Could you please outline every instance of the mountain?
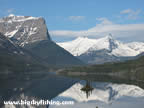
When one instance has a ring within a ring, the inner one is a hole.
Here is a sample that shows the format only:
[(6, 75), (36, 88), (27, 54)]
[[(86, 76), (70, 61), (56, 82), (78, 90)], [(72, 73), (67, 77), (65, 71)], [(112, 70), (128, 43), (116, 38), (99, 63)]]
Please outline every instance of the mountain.
[(32, 43), (36, 41), (46, 40), (46, 39), (50, 40), (50, 36), (49, 36), (45, 22), (45, 21), (41, 16), (40, 18), (28, 16), (20, 16), (10, 15), (7, 17), (3, 17), (5, 18), (0, 19), (0, 32), (4, 34), (17, 44), (20, 46), (26, 46), (24, 45)]
[(42, 41), (36, 42), (32, 44), (26, 46), (26, 48), (30, 50), (33, 53), (38, 56), (44, 61), (48, 63), (48, 65), (53, 66), (61, 67), (62, 66), (80, 65), (81, 65), (85, 64), (77, 58), (72, 55), (67, 51), (60, 47), (55, 43), (52, 41), (44, 40)]
[[(0, 71), (1, 75), (3, 73), (7, 74), (15, 72), (19, 72), (19, 74), (22, 72), (29, 71), (33, 71), (46, 69), (46, 67), (40, 63), (43, 63), (35, 56), (28, 51), (16, 45), (8, 38), (1, 33), (0, 34)], [(0, 77), (1, 79), (2, 77), (2, 76)], [(47, 69), (48, 71), (48, 68)]]
[(4, 34), (15, 44), (26, 49), (35, 55), (39, 57), (49, 65), (52, 66), (61, 66), (76, 65), (80, 65), (84, 63), (80, 61), (80, 60), (71, 55), (71, 54), (60, 47), (52, 41), (47, 29), (47, 27), (44, 19), (40, 17), (22, 16), (9, 15), (8, 17), (3, 17), (5, 18), (0, 19), (0, 32), (2, 32)]
[(78, 37), (78, 38), (72, 41), (61, 43), (56, 43), (59, 45), (64, 48), (68, 51), (75, 56), (78, 56), (86, 52), (89, 48), (93, 46), (96, 40), (92, 39), (88, 39), (87, 37)]
[(110, 34), (106, 36), (106, 37), (98, 39), (89, 39), (86, 37), (78, 37), (78, 38), (74, 40), (69, 42), (57, 43), (59, 45), (68, 51), (75, 56), (76, 56), (80, 59), (87, 63), (92, 64), (101, 64), (107, 62), (113, 62), (118, 61), (131, 59), (133, 57), (143, 52), (144, 52), (144, 43), (140, 42), (134, 43), (128, 43), (126, 44), (114, 39), (111, 34)]

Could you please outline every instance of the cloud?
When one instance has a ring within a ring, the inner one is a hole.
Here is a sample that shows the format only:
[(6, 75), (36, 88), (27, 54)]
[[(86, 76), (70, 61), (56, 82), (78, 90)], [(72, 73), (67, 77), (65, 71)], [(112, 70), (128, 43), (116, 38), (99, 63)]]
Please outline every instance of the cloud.
[(138, 10), (126, 9), (127, 10), (122, 10), (120, 13), (121, 15), (125, 15), (126, 18), (129, 19), (135, 20), (139, 18), (140, 16), (141, 10), (139, 8)]
[(7, 9), (7, 13), (9, 13), (9, 14), (14, 12), (14, 9), (12, 7), (11, 9)]
[(100, 18), (96, 18), (97, 21), (101, 21), (102, 26), (103, 25), (107, 25), (112, 24), (112, 22), (106, 18), (104, 17)]
[(4, 9), (0, 10), (0, 17), (6, 16), (11, 14), (15, 12), (16, 11), (12, 8), (8, 8), (10, 9)]
[(14, 12), (15, 10), (12, 8), (8, 9), (6, 11), (7, 14), (10, 14)]
[(73, 37), (84, 36), (95, 38), (99, 38), (104, 36), (110, 33), (112, 33), (113, 34), (115, 38), (121, 38), (122, 40), (126, 39), (131, 40), (135, 40), (135, 39), (137, 40), (139, 36), (139, 40), (141, 38), (143, 38), (144, 41), (144, 24), (116, 24), (109, 20), (105, 18), (98, 18), (99, 21), (101, 21), (100, 23), (93, 27), (88, 29), (88, 30), (75, 31), (61, 30), (50, 31), (50, 33), (52, 36), (53, 37), (65, 37), (69, 38)]
[(85, 16), (69, 16), (68, 19), (72, 21), (79, 21), (85, 19)]
[(131, 9), (127, 9), (120, 12), (122, 14), (128, 14), (132, 12), (132, 10)]
[(8, 8), (10, 9), (0, 10), (0, 16), (3, 16), (1, 17), (9, 15), (15, 12), (16, 11), (12, 8)]

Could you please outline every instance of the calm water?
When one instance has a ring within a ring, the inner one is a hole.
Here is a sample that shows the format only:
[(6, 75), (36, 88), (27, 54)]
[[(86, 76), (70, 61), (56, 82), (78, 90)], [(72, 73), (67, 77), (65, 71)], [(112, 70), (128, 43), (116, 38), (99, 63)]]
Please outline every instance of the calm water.
[[(111, 79), (105, 77), (93, 76), (92, 78), (88, 76), (84, 78), (86, 80), (79, 80), (83, 78), (80, 77), (74, 78), (58, 76), (53, 74), (48, 74), (41, 77), (27, 77), (24, 79), (18, 78), (20, 79), (15, 79), (1, 80), (0, 82), (0, 86), (1, 86), (0, 90), (1, 108), (2, 106), (6, 108), (6, 106), (3, 106), (2, 101), (5, 100), (12, 100), (27, 99), (29, 100), (34, 99), (38, 100), (42, 99), (46, 100), (63, 101), (73, 101), (75, 105), (62, 105), (58, 106), (54, 105), (50, 105), (49, 108), (97, 108), (95, 107), (102, 108), (143, 108), (144, 104), (144, 93), (143, 84), (130, 81), (120, 81), (115, 79), (111, 80)], [(22, 106), (8, 106), (11, 108), (22, 108), (23, 107)], [(37, 108), (46, 108), (46, 106), (34, 106)], [(25, 107), (23, 108), (27, 108), (25, 105)]]
[(84, 81), (80, 81), (76, 83), (53, 99), (54, 100), (62, 101), (69, 100), (74, 101), (75, 103), (74, 105), (60, 106), (50, 106), (50, 108), (97, 108), (95, 107), (102, 108), (143, 108), (144, 104), (144, 89), (134, 85), (122, 84), (111, 83), (105, 82), (96, 82)]

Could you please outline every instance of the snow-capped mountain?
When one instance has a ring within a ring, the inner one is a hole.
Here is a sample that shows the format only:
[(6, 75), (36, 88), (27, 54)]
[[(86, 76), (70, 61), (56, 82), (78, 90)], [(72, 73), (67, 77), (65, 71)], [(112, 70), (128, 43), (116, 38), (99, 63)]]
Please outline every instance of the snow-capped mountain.
[[(98, 82), (92, 83), (92, 87), (94, 88), (92, 92), (91, 92), (89, 97), (87, 99), (85, 92), (81, 91), (81, 88), (86, 84), (82, 81), (79, 82), (75, 84), (71, 87), (53, 99), (53, 100), (58, 101), (74, 101), (75, 104), (72, 107), (80, 106), (84, 108), (86, 108), (88, 107), (84, 105), (87, 104), (90, 106), (92, 105), (93, 107), (89, 107), (91, 108), (95, 108), (94, 106), (95, 106), (99, 104), (100, 102), (104, 104), (103, 105), (110, 105), (115, 104), (116, 101), (120, 102), (119, 103), (123, 100), (129, 104), (129, 102), (133, 103), (131, 99), (135, 100), (135, 104), (137, 99), (144, 99), (144, 90), (139, 87), (134, 85), (120, 84), (106, 83)], [(69, 106), (65, 107), (66, 108), (71, 108), (70, 104)], [(51, 106), (50, 108), (57, 108), (52, 106)], [(106, 108), (104, 106), (102, 107)], [(99, 106), (101, 106), (100, 104)], [(118, 108), (118, 105), (117, 106)], [(125, 106), (126, 108), (126, 105)]]
[(88, 39), (87, 37), (78, 37), (78, 38), (72, 41), (68, 42), (60, 43), (56, 43), (68, 51), (75, 56), (78, 56), (84, 53), (95, 44), (96, 40), (92, 39)]
[[(118, 61), (122, 59), (122, 58), (125, 59), (129, 57), (133, 57), (136, 56), (141, 53), (144, 52), (144, 43), (140, 42), (128, 43), (126, 44), (114, 39), (111, 34), (108, 35), (102, 38), (98, 39), (89, 39), (86, 37), (78, 37), (78, 38), (74, 40), (69, 42), (57, 43), (59, 45), (68, 51), (75, 56), (77, 56), (82, 60), (88, 63), (97, 63), (97, 62), (101, 63), (113, 61)], [(100, 59), (105, 59), (101, 61)]]
[(43, 18), (39, 17), (24, 16), (20, 16), (10, 15), (7, 17), (3, 17), (5, 18), (0, 19), (0, 32), (1, 32), (11, 39), (12, 40), (17, 44), (21, 46), (25, 46), (25, 44), (32, 43), (36, 41), (39, 41), (49, 39), (50, 41), (50, 36), (49, 36), (45, 22), (45, 20)]
[(79, 64), (85, 64), (77, 58), (72, 55), (68, 52), (62, 48), (60, 47), (51, 40), (46, 24), (44, 18), (40, 17), (24, 16), (20, 16), (10, 15), (6, 17), (0, 19), (0, 32), (3, 34), (16, 45), (22, 47), (31, 52), (31, 53), (50, 65), (69, 65), (74, 64), (72, 65)]

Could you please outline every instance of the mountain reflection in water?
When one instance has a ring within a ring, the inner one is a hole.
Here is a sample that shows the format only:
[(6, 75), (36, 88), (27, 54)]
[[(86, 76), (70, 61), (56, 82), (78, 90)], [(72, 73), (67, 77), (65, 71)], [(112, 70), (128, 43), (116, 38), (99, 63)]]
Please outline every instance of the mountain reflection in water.
[[(31, 75), (31, 77), (29, 77), (29, 80), (25, 79), (25, 77), (28, 77), (23, 75), (21, 79), (20, 76), (16, 76), (16, 78), (14, 78), (0, 79), (0, 108), (3, 106), (3, 101), (7, 101), (9, 100), (14, 101), (12, 100), (16, 101), (21, 99), (29, 101), (34, 99), (35, 100), (39, 100), (43, 99), (44, 100), (50, 100), (55, 97), (59, 94), (64, 91), (70, 87), (74, 84), (75, 84), (77, 80), (72, 80), (74, 79), (58, 76), (57, 76), (53, 74), (45, 74), (45, 75), (40, 77), (39, 73), (38, 75)], [(22, 108), (20, 107), (27, 108), (28, 108), (28, 106), (17, 106), (16, 108)], [(7, 108), (15, 108), (14, 106), (11, 106)], [(33, 107), (36, 108), (40, 108), (42, 107), (37, 106), (39, 107)], [(45, 108), (44, 106), (41, 108)], [(8, 107), (3, 107), (6, 108)]]
[(144, 104), (144, 89), (134, 85), (122, 84), (113, 83), (107, 82), (93, 82), (86, 80), (87, 81), (82, 80), (74, 84), (69, 88), (54, 98), (52, 99), (55, 101), (74, 101), (75, 104), (74, 105), (56, 106), (50, 105), (50, 108), (96, 108), (98, 105), (98, 108), (137, 108), (143, 108)]

